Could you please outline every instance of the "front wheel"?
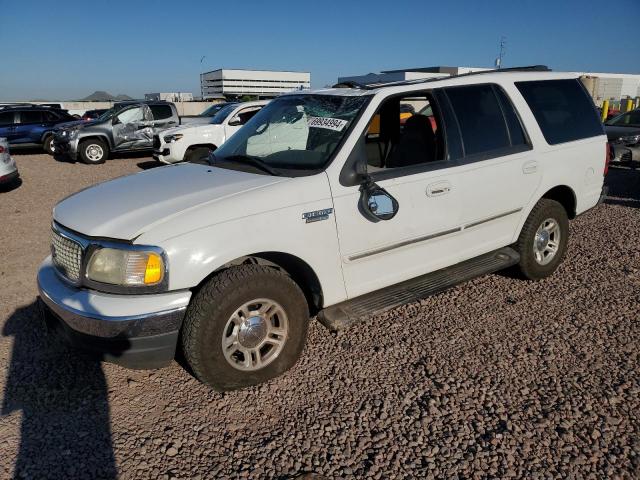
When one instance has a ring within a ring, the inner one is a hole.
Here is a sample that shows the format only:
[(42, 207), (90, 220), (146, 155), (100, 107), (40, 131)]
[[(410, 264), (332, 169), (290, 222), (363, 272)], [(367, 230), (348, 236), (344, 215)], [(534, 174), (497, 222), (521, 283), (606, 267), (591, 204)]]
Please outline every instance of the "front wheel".
[(565, 209), (559, 202), (543, 198), (533, 208), (523, 227), (518, 240), (517, 245), (520, 256), (519, 269), (524, 277), (531, 280), (538, 280), (550, 276), (558, 267), (561, 262), (567, 247), (569, 232), (568, 217)]
[(182, 333), (182, 345), (184, 356), (196, 377), (201, 381), (220, 391), (232, 390), (258, 384), (281, 374), (293, 366), (302, 352), (306, 339), (309, 316), (308, 306), (304, 295), (296, 283), (286, 274), (274, 268), (255, 265), (242, 265), (224, 270), (210, 279), (194, 296), (185, 317)]
[(90, 139), (81, 142), (78, 147), (80, 156), (83, 162), (87, 164), (101, 164), (107, 159), (109, 152), (108, 147), (104, 141), (99, 139)]
[(50, 135), (46, 136), (43, 142), (43, 150), (50, 155), (55, 155), (54, 136), (50, 134)]

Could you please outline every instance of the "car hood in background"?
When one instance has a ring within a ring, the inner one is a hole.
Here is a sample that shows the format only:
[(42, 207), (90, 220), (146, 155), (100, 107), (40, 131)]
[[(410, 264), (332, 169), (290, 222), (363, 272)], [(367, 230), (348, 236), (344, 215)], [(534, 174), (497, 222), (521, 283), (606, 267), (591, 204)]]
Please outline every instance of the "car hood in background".
[(620, 137), (627, 136), (636, 135), (640, 134), (640, 128), (632, 126), (622, 126), (604, 125), (605, 131), (607, 135), (609, 141), (613, 141), (619, 139)]
[[(195, 164), (182, 164), (173, 166), (161, 167), (102, 183), (81, 191), (63, 200), (54, 208), (53, 217), (56, 222), (67, 228), (88, 236), (128, 240), (133, 240), (154, 225), (164, 222), (186, 210), (214, 203), (226, 198), (287, 180), (287, 178), (256, 174)], [(211, 223), (203, 219), (203, 226)], [(209, 209), (210, 214), (214, 216), (215, 210)]]

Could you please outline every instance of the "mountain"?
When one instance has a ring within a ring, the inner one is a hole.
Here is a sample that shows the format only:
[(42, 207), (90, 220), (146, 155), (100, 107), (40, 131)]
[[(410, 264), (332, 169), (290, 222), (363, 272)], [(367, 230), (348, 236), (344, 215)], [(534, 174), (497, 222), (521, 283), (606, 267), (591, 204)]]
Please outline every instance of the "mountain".
[(132, 100), (132, 98), (127, 95), (119, 94), (115, 96), (105, 91), (96, 91), (88, 96), (84, 98), (80, 99), (80, 101), (89, 101), (102, 102), (117, 101)]

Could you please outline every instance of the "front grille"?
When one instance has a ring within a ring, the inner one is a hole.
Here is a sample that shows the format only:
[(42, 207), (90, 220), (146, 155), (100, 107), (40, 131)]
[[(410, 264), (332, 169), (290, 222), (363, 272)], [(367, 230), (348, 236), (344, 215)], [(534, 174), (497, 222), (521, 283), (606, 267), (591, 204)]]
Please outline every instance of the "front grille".
[(153, 148), (155, 149), (159, 149), (161, 145), (160, 139), (158, 135), (154, 135), (153, 138)]
[(620, 161), (623, 162), (631, 162), (632, 160), (632, 152), (629, 150), (628, 150), (622, 154), (620, 158)]
[(73, 282), (79, 281), (82, 261), (82, 249), (81, 245), (74, 241), (62, 236), (57, 231), (52, 231), (52, 242), (51, 246), (53, 263), (59, 272)]

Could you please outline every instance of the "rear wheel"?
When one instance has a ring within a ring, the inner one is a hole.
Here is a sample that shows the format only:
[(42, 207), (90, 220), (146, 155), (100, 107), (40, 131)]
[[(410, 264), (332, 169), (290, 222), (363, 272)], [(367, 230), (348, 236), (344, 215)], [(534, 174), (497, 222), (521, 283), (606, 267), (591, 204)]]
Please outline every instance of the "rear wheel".
[(518, 267), (523, 276), (528, 279), (537, 280), (550, 276), (560, 264), (565, 253), (568, 241), (569, 229), (567, 213), (563, 206), (557, 201), (542, 198), (535, 206), (526, 221), (520, 234), (517, 245), (521, 258)]
[(51, 134), (45, 137), (43, 143), (43, 150), (50, 155), (54, 155), (55, 153), (55, 148), (53, 142), (55, 137)]
[(108, 157), (109, 151), (105, 141), (98, 139), (89, 139), (81, 142), (79, 145), (79, 153), (83, 162), (89, 164), (102, 164)]
[(274, 268), (255, 265), (242, 265), (225, 270), (211, 278), (194, 296), (185, 317), (182, 333), (182, 346), (185, 358), (198, 379), (220, 391), (231, 390), (258, 384), (283, 373), (294, 365), (302, 352), (306, 339), (309, 315), (306, 299), (297, 284), (286, 274)]

